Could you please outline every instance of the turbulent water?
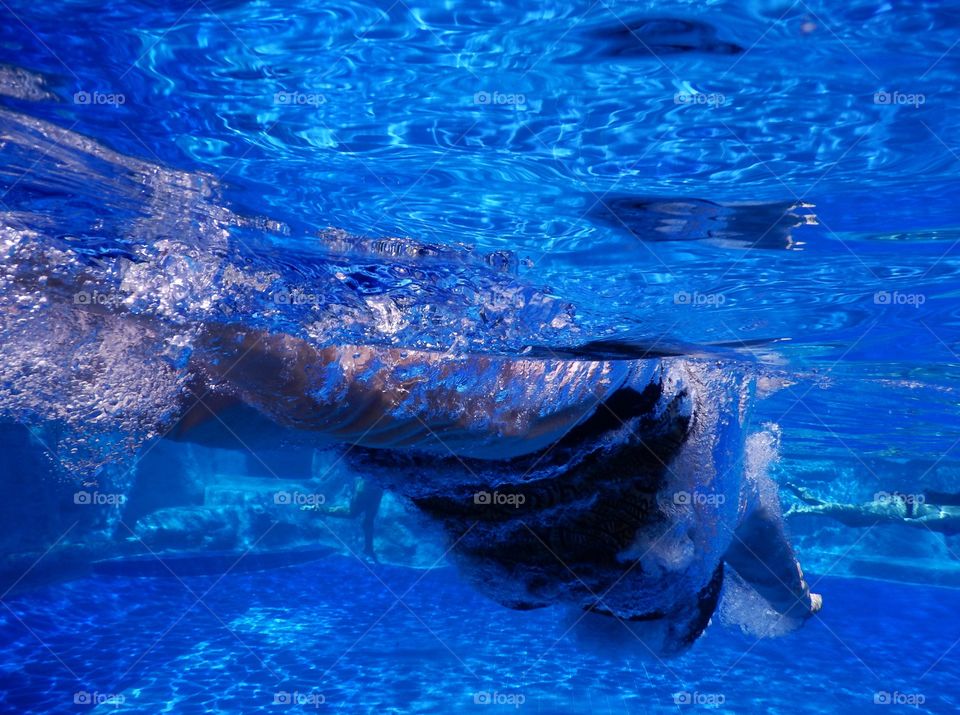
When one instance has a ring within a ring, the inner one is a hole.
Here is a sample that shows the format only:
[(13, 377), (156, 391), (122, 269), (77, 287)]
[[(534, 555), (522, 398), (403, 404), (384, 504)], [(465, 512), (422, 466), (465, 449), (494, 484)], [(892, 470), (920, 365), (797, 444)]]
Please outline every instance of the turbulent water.
[[(181, 174), (123, 157), (50, 124), (8, 113), (8, 146), (13, 152), (45, 149), (21, 191), (45, 190), (45, 181), (71, 182), (70, 202), (105, 197), (132, 212), (128, 222), (104, 232), (123, 240), (54, 236), (26, 214), (10, 227), (5, 244), (3, 410), (7, 419), (24, 425), (57, 462), (48, 474), (103, 486), (117, 462), (123, 472), (149, 440), (173, 437), (242, 451), (295, 443), (301, 449), (341, 443), (361, 448), (350, 461), (441, 524), (470, 578), (507, 606), (526, 609), (564, 602), (629, 619), (672, 621), (662, 651), (683, 650), (700, 635), (716, 605), (725, 560), (732, 564), (742, 525), (761, 502), (774, 511), (774, 530), (781, 530), (776, 497), (761, 498), (769, 456), (747, 469), (743, 434), (755, 380), (731, 359), (710, 367), (705, 357), (683, 360), (636, 344), (600, 340), (579, 325), (573, 307), (517, 276), (517, 260), (505, 251), (489, 254), (396, 238), (365, 239), (330, 230), (274, 256), (261, 237), (258, 251), (232, 232), (277, 222), (242, 218), (218, 206), (211, 179)], [(206, 399), (234, 399), (248, 410), (238, 418), (217, 415)], [(487, 488), (517, 502), (504, 507), (470, 502)], [(792, 553), (785, 544), (782, 564), (770, 561), (767, 570), (795, 572)], [(129, 201), (136, 190), (138, 203), (175, 208), (155, 216)], [(125, 496), (135, 481), (125, 473), (111, 487)], [(196, 412), (209, 424), (194, 426)]]
[(98, 467), (95, 440), (121, 434), (137, 442), (169, 430), (179, 407), (196, 336), (212, 324), (233, 325), (293, 335), (320, 349), (332, 345), (394, 346), (438, 351), (520, 353), (580, 339), (571, 306), (516, 276), (517, 260), (505, 252), (479, 254), (467, 247), (427, 244), (404, 238), (368, 239), (332, 230), (293, 240), (280, 251), (276, 245), (290, 230), (274, 220), (239, 217), (216, 203), (217, 183), (209, 176), (180, 173), (122, 156), (54, 125), (7, 112), (3, 117), (5, 149), (34, 163), (16, 188), (27, 195), (69, 193), (64, 208), (77, 219), (76, 204), (106, 202), (114, 211), (74, 234), (64, 225), (49, 226), (50, 215), (11, 211), (5, 228), (4, 251), (2, 409), (13, 419), (56, 421), (72, 432), (57, 450), (62, 459), (89, 459), (86, 469)]
[[(678, 666), (712, 684), (698, 704), (721, 708), (738, 686), (710, 681), (709, 664), (683, 655), (714, 622), (701, 647), (727, 654), (740, 637), (788, 636), (790, 653), (842, 630), (842, 657), (875, 647), (891, 663), (867, 685), (842, 669), (830, 676), (855, 710), (879, 692), (932, 702), (951, 688), (948, 642), (917, 672), (904, 677), (884, 640), (859, 644), (829, 616), (831, 597), (847, 605), (861, 578), (960, 586), (960, 530), (947, 525), (960, 498), (958, 239), (957, 19), (952, 3), (673, 2), (669, 3), (306, 3), (221, 1), (103, 4), (68, 0), (52, 4), (0, 3), (0, 472), (8, 497), (0, 512), (0, 592), (13, 630), (79, 599), (75, 587), (126, 593), (128, 579), (262, 570), (310, 581), (298, 563), (373, 550), (356, 524), (316, 516), (316, 502), (343, 503), (353, 517), (376, 489), (377, 551), (402, 583), (408, 568), (458, 567), (440, 577), (460, 598), (512, 609), (509, 629), (556, 629), (557, 641), (577, 635), (570, 682), (618, 668), (593, 662), (597, 650), (642, 651), (651, 684)], [(4, 693), (0, 703), (23, 711), (68, 709), (49, 670), (56, 667), (17, 640), (3, 662), (39, 659), (30, 684)], [(228, 630), (256, 633), (271, 663), (296, 646), (266, 623), (278, 586), (265, 580), (261, 602), (234, 615)], [(540, 694), (544, 710), (591, 710), (568, 694), (546, 696), (514, 668), (506, 658), (506, 695)], [(366, 653), (349, 688), (313, 683), (349, 703), (381, 673), (407, 670)], [(69, 672), (83, 687), (135, 699), (137, 666), (132, 656), (118, 679)], [(461, 710), (443, 683), (444, 701), (391, 689), (393, 710)], [(168, 673), (140, 708), (194, 707)], [(272, 673), (230, 706), (242, 711), (275, 705), (259, 691), (282, 680)], [(825, 503), (873, 508), (866, 517), (833, 518), (804, 508)], [(772, 687), (743, 689), (743, 699), (795, 711)], [(932, 529), (908, 510), (931, 495), (942, 502)], [(318, 567), (357, 581), (367, 572), (332, 561)], [(339, 596), (330, 584), (318, 587), (305, 612)], [(76, 633), (38, 629), (61, 648)], [(613, 687), (627, 711), (646, 708)], [(209, 658), (229, 672), (229, 649)], [(284, 674), (310, 679), (303, 661)], [(466, 667), (493, 667), (490, 652)], [(839, 707), (823, 693), (811, 707)], [(910, 632), (930, 628), (924, 611)]]

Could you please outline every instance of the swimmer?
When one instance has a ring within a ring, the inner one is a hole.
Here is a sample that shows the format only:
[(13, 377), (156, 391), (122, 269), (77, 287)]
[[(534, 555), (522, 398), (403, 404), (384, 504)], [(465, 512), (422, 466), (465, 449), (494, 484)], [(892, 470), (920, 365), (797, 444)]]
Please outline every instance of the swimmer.
[[(938, 505), (912, 495), (893, 493), (879, 495), (872, 501), (862, 504), (849, 504), (825, 501), (816, 497), (808, 490), (787, 482), (786, 487), (798, 496), (802, 504), (792, 506), (784, 515), (790, 517), (801, 515), (825, 516), (852, 528), (872, 527), (878, 524), (893, 524), (927, 529), (947, 536), (960, 534), (960, 509), (952, 505)], [(935, 499), (938, 493), (927, 493)]]
[(373, 562), (378, 562), (374, 547), (374, 524), (379, 511), (384, 490), (371, 481), (361, 477), (356, 480), (354, 491), (348, 506), (339, 505), (332, 507), (316, 506), (315, 511), (325, 516), (354, 519), (362, 516), (362, 526), (364, 537), (364, 555)]
[[(383, 487), (395, 490), (444, 527), (453, 545), (451, 554), (478, 588), (504, 605), (521, 610), (565, 603), (658, 633), (658, 650), (667, 655), (683, 652), (704, 631), (716, 607), (726, 569), (732, 569), (786, 621), (798, 625), (820, 609), (823, 599), (811, 592), (784, 532), (775, 487), (744, 478), (742, 467), (709, 476), (701, 466), (724, 456), (713, 451), (718, 431), (731, 429), (728, 414), (740, 415), (735, 376), (691, 361), (576, 359), (469, 355), (364, 346), (315, 347), (295, 337), (221, 325), (207, 327), (193, 355), (194, 382), (171, 438), (222, 445), (234, 437), (256, 449), (299, 438), (312, 445), (338, 443), (374, 482), (362, 481), (348, 508), (334, 507), (330, 516), (364, 516), (366, 552), (373, 554), (373, 522)], [(712, 488), (721, 499), (696, 503), (677, 501), (677, 493), (693, 494)], [(492, 496), (506, 493), (506, 507)]]

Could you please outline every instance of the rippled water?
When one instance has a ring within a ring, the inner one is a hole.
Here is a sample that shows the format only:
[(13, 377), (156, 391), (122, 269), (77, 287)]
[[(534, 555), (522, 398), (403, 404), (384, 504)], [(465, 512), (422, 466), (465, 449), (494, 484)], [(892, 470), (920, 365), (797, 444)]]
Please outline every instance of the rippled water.
[[(953, 441), (941, 422), (950, 409), (956, 349), (955, 243), (956, 117), (950, 98), (957, 70), (951, 9), (938, 3), (849, 4), (839, 7), (771, 2), (609, 7), (602, 4), (491, 4), (452, 8), (300, 3), (295, 11), (265, 3), (136, 3), (106, 8), (73, 2), (45, 7), (9, 5), (3, 29), (4, 60), (44, 76), (43, 89), (6, 105), (102, 141), (122, 154), (217, 177), (234, 212), (283, 222), (295, 236), (330, 226), (365, 235), (406, 235), (433, 242), (464, 242), (483, 250), (510, 250), (529, 260), (531, 277), (572, 302), (599, 332), (717, 342), (790, 340), (776, 349), (797, 373), (829, 370), (842, 388), (807, 395), (820, 416), (853, 389), (922, 405), (889, 441), (882, 426), (867, 431), (842, 419), (828, 421), (834, 433), (875, 451), (909, 445), (911, 455), (936, 459)], [(51, 196), (44, 209), (78, 231), (91, 228), (73, 205)], [(722, 306), (676, 306), (679, 292), (722, 295)], [(76, 92), (124, 95), (123, 106), (74, 103)], [(875, 104), (876, 92), (923, 95), (923, 105)], [(874, 301), (877, 291), (924, 296), (922, 307)], [(8, 188), (37, 157), (7, 163)], [(795, 212), (811, 218), (782, 220), (783, 210), (799, 203), (814, 205)], [(21, 181), (3, 200), (14, 209), (26, 190)], [(637, 202), (664, 208), (630, 212)]]
[[(152, 437), (184, 385), (176, 367), (192, 343), (191, 325), (242, 314), (251, 326), (287, 331), (320, 344), (340, 342), (511, 355), (564, 354), (617, 357), (679, 353), (749, 362), (761, 378), (755, 423), (774, 423), (781, 456), (773, 475), (839, 501), (858, 503), (887, 492), (960, 491), (957, 378), (960, 374), (960, 229), (957, 6), (954, 2), (511, 2), (425, 3), (180, 1), (27, 3), (0, 2), (0, 194), (4, 331), (0, 391), (4, 415), (29, 423), (47, 411), (80, 434), (64, 437), (62, 459), (83, 471), (121, 444), (133, 449)], [(957, 542), (914, 530), (865, 532), (796, 520), (793, 528), (802, 562), (815, 571), (960, 585)], [(62, 287), (60, 298), (121, 301), (139, 318), (163, 324), (134, 334), (99, 317), (75, 332), (70, 310), (31, 302)], [(68, 373), (88, 363), (109, 366), (64, 398)], [(83, 335), (105, 335), (123, 348), (105, 357)], [(644, 711), (632, 701), (614, 710)]]

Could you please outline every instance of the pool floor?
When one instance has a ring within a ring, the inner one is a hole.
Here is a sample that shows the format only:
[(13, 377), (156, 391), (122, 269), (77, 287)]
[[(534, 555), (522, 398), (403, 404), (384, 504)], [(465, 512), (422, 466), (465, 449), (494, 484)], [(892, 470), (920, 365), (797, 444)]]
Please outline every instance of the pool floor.
[[(334, 555), (322, 561), (270, 571), (186, 579), (115, 578), (79, 581), (7, 598), (0, 612), (0, 711), (28, 713), (93, 712), (414, 712), (633, 713), (708, 710), (712, 712), (917, 712), (917, 707), (938, 713), (960, 708), (960, 684), (956, 664), (960, 591), (863, 580), (823, 578), (817, 586), (827, 605), (805, 628), (785, 638), (761, 641), (715, 623), (686, 656), (660, 663), (629, 635), (608, 643), (585, 643), (569, 630), (573, 618), (556, 609), (517, 613), (500, 607), (465, 586), (452, 568), (424, 572), (389, 566), (369, 567), (354, 559)], [(873, 701), (886, 698), (894, 703), (878, 710)]]

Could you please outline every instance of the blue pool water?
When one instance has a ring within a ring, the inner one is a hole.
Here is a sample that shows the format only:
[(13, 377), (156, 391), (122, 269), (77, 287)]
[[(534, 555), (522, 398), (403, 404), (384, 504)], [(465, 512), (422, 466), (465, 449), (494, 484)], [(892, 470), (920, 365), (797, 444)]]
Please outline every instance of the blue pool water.
[[(960, 692), (960, 4), (933, 0), (827, 3), (819, 0), (608, 2), (174, 0), (0, 0), (0, 710), (6, 712), (953, 712)], [(649, 524), (638, 493), (668, 494), (663, 484), (636, 486), (584, 456), (618, 427), (596, 422), (513, 432), (524, 416), (578, 405), (576, 391), (555, 375), (578, 360), (671, 386), (656, 393), (656, 420), (639, 424), (657, 447), (673, 495), (647, 542), (634, 520)], [(759, 492), (825, 607), (792, 633), (760, 639), (770, 621), (730, 578), (733, 528)], [(410, 436), (410, 422), (377, 432), (368, 404), (304, 371), (300, 382), (270, 383), (295, 373), (290, 356), (341, 349), (325, 369), (360, 359), (362, 345), (413, 383), (447, 389), (434, 404), (396, 408), (429, 435)], [(596, 591), (639, 573), (667, 574), (651, 598), (612, 609), (627, 622), (665, 611), (692, 629), (682, 651), (666, 658), (616, 619), (579, 623)], [(356, 475), (385, 488), (374, 544), (383, 564), (358, 556), (365, 548), (361, 520), (313, 519), (317, 499), (345, 508), (362, 490)], [(403, 362), (411, 355), (522, 365), (521, 379), (487, 381), (475, 361), (453, 376)], [(537, 518), (468, 508), (456, 500), (500, 489), (533, 502)], [(341, 431), (312, 441), (315, 415), (294, 400), (307, 395), (337, 414)], [(265, 334), (290, 339), (250, 369), (233, 370)], [(672, 419), (697, 425), (682, 446), (670, 443)], [(184, 397), (204, 378), (200, 402), (211, 414), (187, 411)], [(530, 555), (542, 543), (556, 558), (547, 565)], [(204, 396), (242, 401), (245, 409), (204, 402)], [(848, 505), (842, 516), (824, 514), (824, 504)], [(615, 560), (596, 543), (617, 543)]]
[[(874, 706), (877, 693), (901, 699), (924, 692), (929, 711), (950, 712), (958, 707), (955, 669), (946, 653), (960, 636), (951, 622), (960, 602), (956, 591), (825, 577), (820, 586), (831, 598), (830, 612), (787, 640), (760, 640), (729, 631), (708, 633), (689, 657), (664, 665), (643, 656), (629, 636), (600, 644), (579, 641), (548, 612), (522, 613), (499, 608), (462, 585), (448, 569), (419, 573), (393, 568), (368, 570), (354, 560), (340, 558), (306, 567), (216, 579), (78, 581), (53, 593), (10, 601), (3, 623), (5, 650), (2, 666), (7, 693), (2, 705), (11, 712), (74, 712), (73, 692), (123, 695), (123, 701), (100, 705), (102, 712), (280, 712), (276, 694), (314, 695), (319, 709), (340, 712), (486, 712), (473, 701), (476, 694), (523, 696), (518, 708), (509, 702), (489, 706), (493, 711), (635, 713), (685, 711), (674, 696), (696, 698), (713, 712), (909, 712), (911, 705)], [(308, 700), (296, 712), (315, 709)]]

